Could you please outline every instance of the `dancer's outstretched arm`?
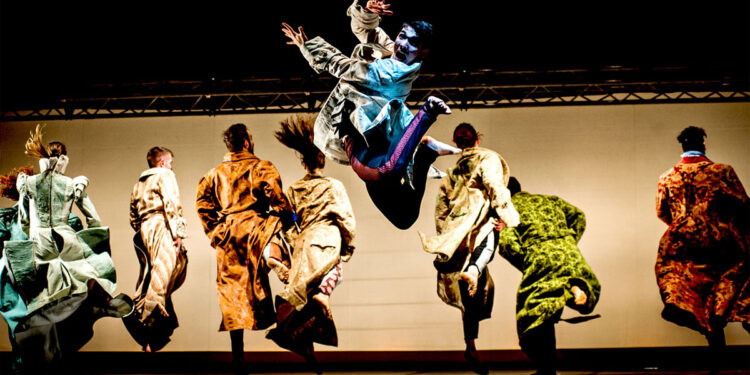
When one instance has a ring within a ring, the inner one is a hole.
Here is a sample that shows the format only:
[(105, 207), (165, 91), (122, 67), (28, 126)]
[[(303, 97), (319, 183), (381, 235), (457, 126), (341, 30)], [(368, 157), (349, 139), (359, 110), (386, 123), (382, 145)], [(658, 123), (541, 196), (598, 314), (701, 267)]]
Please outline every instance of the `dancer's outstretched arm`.
[(282, 30), (284, 34), (291, 40), (286, 42), (286, 44), (291, 45), (295, 45), (299, 47), (302, 47), (304, 43), (309, 39), (304, 32), (303, 26), (299, 26), (296, 31), (292, 26), (284, 22), (282, 24)]
[(379, 69), (372, 64), (348, 57), (319, 36), (309, 40), (301, 26), (296, 29), (286, 23), (282, 23), (282, 30), (289, 39), (288, 44), (297, 46), (312, 68), (319, 73), (326, 71), (336, 77), (351, 83), (355, 83), (367, 88), (378, 89), (404, 79), (407, 75), (387, 69)]
[(347, 13), (351, 18), (351, 30), (361, 43), (370, 43), (379, 45), (389, 51), (393, 51), (393, 41), (379, 26), (380, 16), (388, 16), (393, 15), (393, 11), (389, 10), (390, 6), (383, 0), (368, 0), (365, 5), (362, 5), (363, 1), (359, 0), (354, 0), (353, 4), (349, 7)]

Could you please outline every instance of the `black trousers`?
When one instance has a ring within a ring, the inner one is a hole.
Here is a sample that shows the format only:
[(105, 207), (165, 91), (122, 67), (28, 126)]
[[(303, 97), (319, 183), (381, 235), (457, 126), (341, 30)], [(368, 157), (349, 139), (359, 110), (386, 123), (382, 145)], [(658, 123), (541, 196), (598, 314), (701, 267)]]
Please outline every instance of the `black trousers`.
[(244, 359), (244, 330), (241, 329), (229, 331), (230, 335), (232, 354), (233, 371), (238, 372), (242, 369)]
[(724, 358), (724, 354), (726, 350), (726, 341), (723, 326), (720, 324), (715, 324), (712, 332), (706, 333), (705, 336), (707, 339), (709, 347), (709, 357), (708, 359), (710, 370), (717, 371), (721, 369)]
[(465, 312), (462, 317), (463, 324), (464, 340), (468, 342), (468, 341), (477, 339), (478, 335), (479, 324), (479, 320), (476, 315), (471, 313), (468, 310), (466, 314)]
[[(475, 306), (470, 302), (475, 299), (468, 295), (468, 285), (463, 281), (459, 281), (465, 311), (462, 316), (464, 336), (464, 341), (474, 340), (478, 337), (479, 321), (481, 320), (476, 312)], [(470, 265), (476, 265), (477, 261), (482, 254), (483, 250), (488, 247), (487, 243), (490, 238), (490, 234), (481, 241), (480, 245), (477, 245), (471, 255), (469, 263), (464, 270), (465, 272)], [(493, 231), (494, 236), (491, 244), (489, 244), (492, 251), (490, 256), (485, 265), (494, 258), (494, 250), (497, 246), (499, 238), (499, 232)], [(483, 272), (478, 281), (478, 287), (482, 287), (486, 281), (486, 274)]]
[(426, 184), (427, 176), (430, 165), (438, 158), (438, 153), (423, 144), (419, 144), (415, 153), (412, 171), (412, 181), (410, 185), (406, 173), (385, 179), (373, 181), (366, 181), (366, 186), (372, 201), (385, 217), (398, 228), (403, 230), (411, 227), (418, 218)]
[(555, 327), (556, 319), (548, 321), (526, 333), (520, 341), (520, 345), (523, 351), (531, 361), (539, 374), (555, 374), (556, 366), (556, 346)]

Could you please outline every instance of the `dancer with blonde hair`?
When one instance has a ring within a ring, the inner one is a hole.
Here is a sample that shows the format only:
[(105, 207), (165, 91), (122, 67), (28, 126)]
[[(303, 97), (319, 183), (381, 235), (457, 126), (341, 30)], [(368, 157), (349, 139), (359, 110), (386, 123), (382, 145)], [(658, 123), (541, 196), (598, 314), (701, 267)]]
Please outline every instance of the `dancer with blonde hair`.
[[(28, 240), (5, 241), (4, 250), (15, 286), (27, 307), (26, 317), (14, 332), (17, 344), (24, 358), (25, 371), (42, 372), (68, 353), (78, 350), (93, 336), (93, 323), (103, 316), (122, 317), (132, 312), (132, 300), (124, 294), (112, 295), (116, 288), (115, 268), (110, 255), (108, 228), (102, 226), (98, 215), (86, 191), (90, 181), (84, 176), (72, 178), (63, 175), (69, 161), (66, 146), (58, 141), (43, 145), (41, 129), (38, 125), (26, 144), (26, 154), (39, 159), (41, 173), (31, 176), (19, 173), (17, 183), (19, 198), (19, 215), (21, 224), (27, 232)], [(76, 230), (70, 224), (70, 213), (74, 203), (85, 217), (88, 229)]]

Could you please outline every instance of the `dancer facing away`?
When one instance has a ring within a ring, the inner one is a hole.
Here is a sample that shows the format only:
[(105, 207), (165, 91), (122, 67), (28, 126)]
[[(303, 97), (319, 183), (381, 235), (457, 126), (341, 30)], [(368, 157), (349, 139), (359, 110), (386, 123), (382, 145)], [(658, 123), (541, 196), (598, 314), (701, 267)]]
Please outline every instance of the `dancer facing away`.
[(253, 154), (253, 141), (244, 124), (233, 124), (222, 135), (228, 151), (220, 165), (211, 170), (200, 180), (197, 191), (196, 208), (206, 234), (216, 250), (217, 260), (217, 290), (222, 316), (219, 331), (230, 331), (234, 368), (237, 373), (243, 373), (244, 342), (243, 329), (259, 330), (267, 328), (276, 321), (266, 265), (261, 253), (273, 236), (282, 229), (281, 218), (292, 212), (287, 199), (283, 193), (280, 175), (271, 162), (260, 159)]
[(319, 73), (326, 71), (340, 80), (324, 104), (315, 124), (315, 144), (331, 159), (343, 164), (350, 164), (359, 177), (364, 180), (373, 203), (398, 228), (407, 229), (416, 221), (431, 163), (440, 155), (455, 153), (461, 151), (424, 135), (439, 114), (450, 113), (449, 107), (442, 100), (430, 96), (420, 111), (414, 116), (404, 103), (418, 74), (422, 61), (428, 53), (432, 39), (432, 25), (423, 21), (405, 23), (394, 42), (378, 26), (381, 15), (392, 15), (384, 1), (370, 0), (363, 6), (361, 0), (356, 0), (348, 9), (352, 30), (361, 43), (355, 49), (350, 59), (320, 37), (309, 40), (301, 26), (296, 30), (284, 22), (282, 29), (292, 44), (298, 46), (312, 68)]
[[(6, 257), (4, 251), (0, 257), (0, 313), (8, 325), (9, 339), (12, 351), (12, 359), (9, 364), (10, 368), (3, 369), (0, 365), (0, 370), (7, 370), (11, 374), (20, 374), (24, 372), (21, 354), (14, 333), (16, 327), (26, 319), (27, 309), (26, 304), (14, 285)], [(5, 241), (27, 240), (28, 238), (19, 220), (19, 193), (16, 186), (18, 175), (22, 173), (28, 176), (34, 175), (33, 167), (22, 167), (13, 170), (8, 174), (0, 176), (0, 195), (16, 203), (14, 206), (0, 209), (0, 252)], [(69, 213), (68, 224), (74, 231), (78, 232), (84, 229), (81, 221), (76, 215)]]
[(461, 123), (454, 130), (453, 141), (462, 150), (456, 165), (450, 169), (440, 188), (435, 213), (437, 236), (429, 237), (419, 233), (424, 250), (437, 256), (433, 264), (438, 272), (438, 295), (446, 303), (462, 310), (464, 337), (466, 345), (465, 357), (476, 373), (487, 373), (477, 356), (475, 341), (478, 336), (479, 322), (491, 316), (494, 294), (494, 284), (486, 266), (492, 258), (498, 242), (498, 233), (505, 227), (516, 227), (519, 219), (506, 186), (509, 174), (507, 163), (497, 152), (479, 147), (479, 135), (471, 124)]
[[(111, 296), (115, 289), (115, 269), (110, 256), (108, 228), (101, 225), (99, 217), (85, 190), (89, 181), (84, 175), (71, 179), (63, 174), (69, 161), (65, 145), (59, 142), (43, 145), (40, 127), (38, 126), (26, 144), (26, 154), (40, 159), (40, 173), (32, 176), (20, 173), (17, 181), (19, 218), (29, 240), (4, 241), (4, 250), (14, 287), (23, 298), (27, 309), (26, 315), (14, 331), (16, 342), (23, 357), (24, 371), (31, 373), (42, 373), (49, 370), (59, 370), (59, 360), (82, 347), (92, 337), (94, 322), (105, 315), (120, 318), (132, 312), (132, 300), (125, 295)], [(70, 213), (74, 203), (86, 218), (88, 229), (76, 231), (70, 224)]]
[(705, 132), (702, 128), (691, 126), (684, 129), (677, 138), (683, 149), (680, 162), (662, 175), (659, 179), (656, 203), (657, 216), (669, 226), (660, 241), (655, 269), (658, 285), (664, 305), (661, 317), (676, 324), (696, 330), (705, 336), (711, 349), (711, 369), (717, 372), (725, 346), (724, 328), (728, 322), (742, 322), (744, 328), (750, 332), (750, 266), (748, 259), (750, 252), (750, 200), (732, 166), (712, 162), (705, 154)]
[(182, 240), (187, 237), (186, 227), (179, 195), (179, 190), (172, 167), (173, 153), (168, 149), (156, 146), (150, 149), (146, 157), (149, 168), (141, 174), (132, 191), (130, 206), (130, 224), (136, 232), (133, 238), (135, 249), (140, 265), (139, 279), (136, 285), (135, 312), (124, 319), (125, 324), (132, 337), (141, 345), (144, 351), (149, 352), (160, 350), (168, 343), (174, 330), (179, 325), (171, 299), (172, 293), (181, 286), (184, 281), (187, 269), (187, 252)]
[[(523, 274), (517, 294), (516, 314), (518, 334), (521, 348), (537, 369), (537, 374), (555, 374), (556, 350), (555, 325), (560, 319), (563, 309), (566, 305), (584, 314), (590, 313), (598, 301), (601, 287), (595, 275), (583, 257), (577, 245), (583, 233), (586, 224), (584, 212), (559, 197), (524, 192), (516, 179), (511, 177), (508, 184), (512, 197), (512, 202), (520, 216), (520, 223), (514, 228), (509, 228), (501, 232), (499, 253)], [(568, 320), (574, 322), (586, 321), (597, 316)]]
[[(0, 175), (0, 196), (17, 203), (7, 208), (0, 208), (0, 313), (8, 326), (8, 333), (12, 351), (12, 358), (7, 369), (0, 365), (0, 372), (7, 371), (11, 374), (20, 374), (22, 370), (22, 364), (20, 351), (15, 341), (14, 329), (22, 322), (27, 310), (23, 299), (14, 286), (7, 263), (7, 259), (2, 249), (5, 241), (24, 240), (28, 238), (19, 221), (19, 209), (18, 205), (19, 195), (16, 185), (18, 174), (23, 173), (28, 176), (33, 175), (33, 167), (23, 167), (11, 170), (8, 174)], [(71, 219), (75, 218), (75, 221), (69, 221), (69, 225), (77, 230), (83, 229), (80, 220), (72, 214)]]
[(293, 248), (288, 283), (276, 300), (277, 314), (277, 326), (267, 334), (267, 338), (272, 339), (280, 346), (304, 356), (316, 372), (320, 372), (314, 353), (313, 342), (334, 346), (338, 344), (337, 334), (329, 304), (329, 298), (334, 288), (341, 282), (342, 274), (341, 263), (350, 259), (354, 249), (355, 221), (353, 211), (344, 186), (340, 181), (321, 175), (325, 164), (325, 157), (313, 143), (313, 127), (315, 115), (295, 115), (283, 121), (275, 135), (280, 142), (296, 151), (307, 173), (305, 177), (292, 184), (287, 190), (287, 196), (297, 216), (296, 225), (285, 232), (286, 242)]

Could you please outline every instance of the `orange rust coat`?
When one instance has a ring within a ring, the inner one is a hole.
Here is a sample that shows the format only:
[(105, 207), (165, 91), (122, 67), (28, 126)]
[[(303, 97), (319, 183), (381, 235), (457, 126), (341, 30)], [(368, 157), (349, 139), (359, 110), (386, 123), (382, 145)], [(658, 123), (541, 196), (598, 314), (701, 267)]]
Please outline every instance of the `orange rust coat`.
[(199, 182), (196, 203), (196, 208), (204, 229), (217, 253), (217, 292), (222, 315), (222, 320), (219, 330), (265, 329), (275, 321), (272, 299), (266, 268), (262, 261), (262, 250), (273, 235), (281, 229), (280, 217), (268, 214), (269, 209), (278, 212), (292, 209), (283, 192), (280, 176), (273, 164), (258, 158), (248, 151), (227, 153), (224, 157), (224, 162), (207, 173)]

